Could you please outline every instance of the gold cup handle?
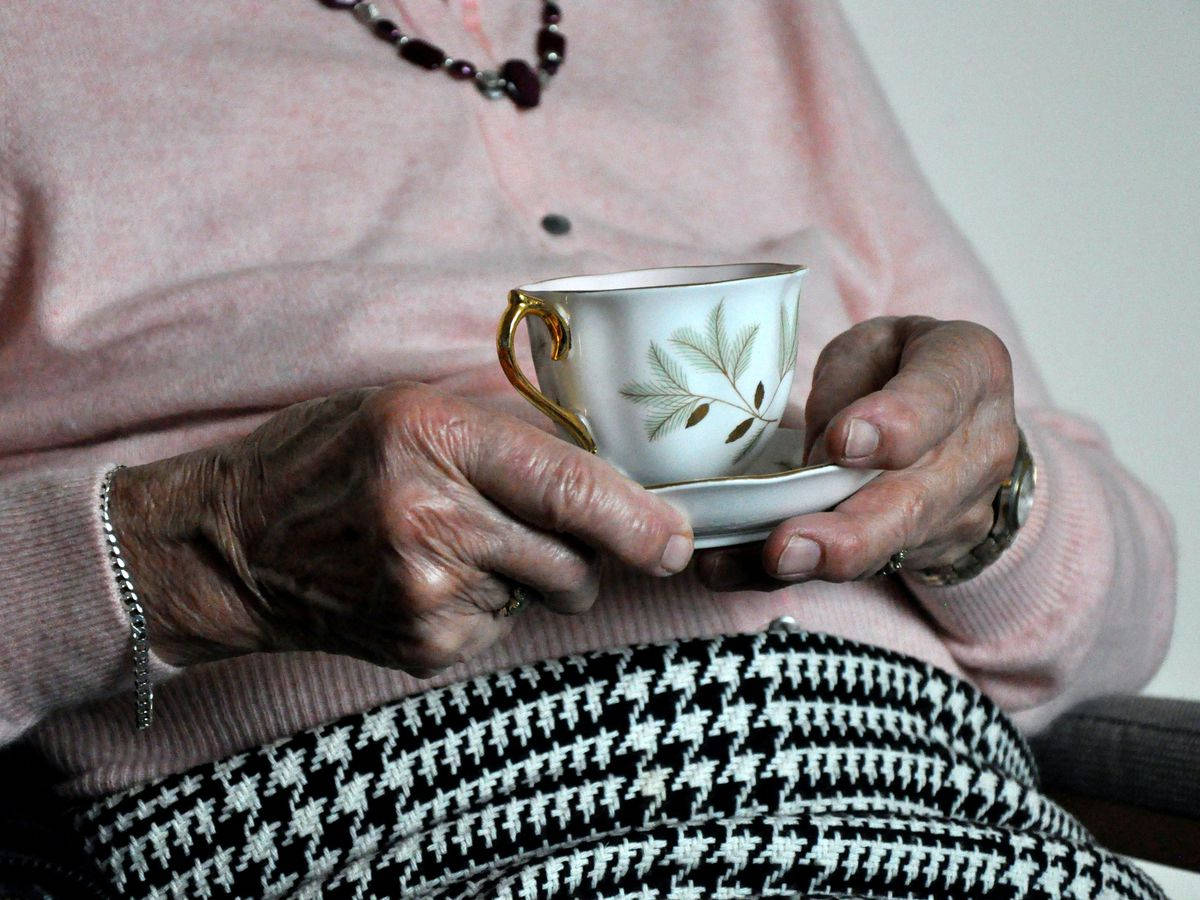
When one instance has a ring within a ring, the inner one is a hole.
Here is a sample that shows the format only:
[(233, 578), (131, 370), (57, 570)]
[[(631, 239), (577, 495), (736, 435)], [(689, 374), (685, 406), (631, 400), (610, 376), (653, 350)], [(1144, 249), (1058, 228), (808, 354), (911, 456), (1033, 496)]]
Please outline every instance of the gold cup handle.
[(509, 292), (507, 308), (500, 321), (496, 340), (500, 365), (511, 384), (537, 409), (562, 427), (574, 442), (590, 453), (596, 453), (596, 444), (589, 430), (579, 416), (555, 403), (533, 386), (517, 364), (514, 352), (514, 342), (517, 326), (526, 315), (533, 315), (543, 320), (549, 331), (553, 342), (551, 357), (555, 361), (565, 358), (570, 350), (570, 331), (567, 322), (555, 311), (538, 298), (515, 289)]

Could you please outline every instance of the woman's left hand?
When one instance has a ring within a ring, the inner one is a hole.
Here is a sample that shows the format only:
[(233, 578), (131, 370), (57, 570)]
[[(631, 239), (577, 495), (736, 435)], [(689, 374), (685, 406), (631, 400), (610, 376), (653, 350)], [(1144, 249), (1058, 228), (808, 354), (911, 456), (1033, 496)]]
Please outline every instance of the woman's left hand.
[(841, 582), (877, 574), (895, 552), (905, 550), (906, 569), (950, 564), (984, 540), (993, 523), (993, 501), (1000, 484), (1010, 475), (1018, 447), (1010, 356), (1002, 340), (980, 324), (918, 317), (872, 319), (856, 325), (829, 342), (817, 362), (805, 412), (807, 461), (828, 462), (852, 468), (878, 468), (886, 471), (833, 510), (796, 517), (779, 525), (765, 543), (697, 554), (700, 579), (716, 590), (780, 587), (780, 582), (814, 579)]

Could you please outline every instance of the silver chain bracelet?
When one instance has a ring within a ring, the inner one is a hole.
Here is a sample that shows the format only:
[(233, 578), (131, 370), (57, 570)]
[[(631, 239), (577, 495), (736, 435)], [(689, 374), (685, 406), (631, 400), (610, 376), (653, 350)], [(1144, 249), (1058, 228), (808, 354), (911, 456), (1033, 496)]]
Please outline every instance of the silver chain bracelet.
[(118, 465), (106, 473), (101, 489), (100, 506), (102, 525), (107, 543), (110, 561), (121, 599), (130, 619), (137, 729), (144, 730), (151, 725), (153, 718), (153, 691), (149, 675), (149, 648), (145, 615), (124, 560), (122, 556), (111, 519), (109, 506), (112, 480), (115, 473), (125, 467)]

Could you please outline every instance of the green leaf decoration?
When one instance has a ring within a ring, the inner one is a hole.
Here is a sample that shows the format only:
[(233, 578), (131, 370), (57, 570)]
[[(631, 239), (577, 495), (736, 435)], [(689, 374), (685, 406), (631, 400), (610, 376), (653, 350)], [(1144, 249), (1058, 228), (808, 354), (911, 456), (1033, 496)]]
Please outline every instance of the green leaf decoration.
[[(703, 330), (687, 325), (672, 332), (666, 343), (682, 357), (683, 365), (657, 342), (650, 341), (646, 357), (652, 373), (650, 380), (625, 383), (618, 391), (624, 397), (647, 410), (643, 424), (651, 441), (677, 430), (695, 427), (707, 417), (713, 403), (727, 406), (748, 416), (729, 433), (725, 443), (739, 441), (757, 422), (759, 426), (736, 458), (741, 461), (757, 444), (768, 424), (778, 419), (766, 419), (761, 411), (767, 400), (766, 384), (757, 381), (752, 408), (736, 382), (748, 371), (760, 324), (749, 324), (730, 337), (723, 297), (707, 314)], [(798, 309), (789, 317), (786, 304), (781, 304), (779, 355), (780, 379), (794, 369), (797, 350)], [(722, 375), (728, 387), (709, 386), (704, 394), (693, 391), (688, 382), (688, 367), (693, 371)]]
[(716, 351), (716, 355), (722, 372), (728, 374), (731, 370), (732, 356), (729, 344), (724, 313), (724, 297), (710, 312), (707, 320), (708, 340), (708, 346)]
[(704, 334), (689, 326), (678, 329), (672, 334), (669, 340), (685, 359), (701, 371), (722, 374), (736, 386), (736, 381), (745, 373), (750, 361), (754, 343), (760, 327), (756, 324), (746, 326), (730, 341), (722, 299), (709, 313)]
[(789, 316), (787, 301), (782, 301), (780, 309), (779, 376), (781, 380), (790, 372), (794, 370), (798, 351), (798, 299), (793, 299), (792, 304), (792, 312)]
[(648, 382), (628, 382), (619, 389), (620, 394), (638, 404), (651, 405), (665, 398), (693, 396), (687, 383), (686, 373), (681, 366), (655, 343), (651, 342), (648, 357), (655, 380)]
[(651, 342), (647, 356), (653, 375), (653, 380), (646, 382), (628, 382), (620, 388), (620, 394), (635, 403), (648, 408), (648, 414), (643, 424), (649, 439), (654, 440), (679, 428), (693, 411), (698, 397), (689, 389), (686, 373), (682, 366), (655, 342)]
[(673, 402), (663, 404), (648, 416), (644, 424), (648, 439), (653, 441), (680, 428), (683, 424), (694, 402), (694, 398), (687, 396), (674, 398)]
[(684, 327), (673, 332), (669, 340), (674, 347), (679, 350), (683, 357), (694, 365), (702, 372), (721, 374), (722, 370), (718, 348), (709, 345), (707, 338), (691, 327)]
[(753, 324), (742, 329), (734, 339), (731, 357), (733, 362), (729, 375), (732, 381), (736, 383), (744, 374), (750, 362), (752, 349), (759, 330), (759, 324)]
[(680, 365), (656, 343), (652, 341), (648, 353), (648, 360), (656, 378), (683, 392), (688, 392), (686, 373)]
[(660, 386), (656, 384), (643, 382), (630, 382), (622, 386), (619, 391), (620, 394), (635, 403), (641, 405), (654, 406), (663, 398), (673, 395), (664, 393)]
[(752, 417), (744, 420), (734, 427), (727, 437), (724, 443), (731, 443), (742, 437), (748, 430), (754, 422), (754, 418)]

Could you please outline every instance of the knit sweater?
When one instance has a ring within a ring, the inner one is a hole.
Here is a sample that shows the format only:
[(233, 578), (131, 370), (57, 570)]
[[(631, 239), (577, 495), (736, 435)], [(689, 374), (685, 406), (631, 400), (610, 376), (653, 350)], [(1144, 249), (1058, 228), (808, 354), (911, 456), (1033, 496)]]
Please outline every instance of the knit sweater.
[[(51, 1), (0, 6), (0, 622), (0, 741), (29, 737), (64, 771), (63, 791), (92, 795), (172, 772), (439, 684), (541, 658), (637, 642), (752, 631), (785, 614), (803, 626), (906, 652), (978, 685), (1031, 730), (1088, 695), (1138, 689), (1158, 666), (1170, 637), (1175, 579), (1171, 525), (1160, 503), (1116, 461), (1095, 426), (1054, 407), (994, 284), (928, 190), (839, 9), (824, 2), (666, 4), (614, 0), (566, 6), (567, 60), (534, 111), (484, 99), (467, 84), (411, 66), (347, 15), (314, 2), (145, 5)], [(176, 670), (154, 658), (157, 720), (147, 732), (134, 730), (128, 621), (106, 563), (97, 506), (106, 467), (150, 461), (244, 434), (285, 405), (345, 388), (409, 378), (534, 422), (540, 418), (502, 378), (493, 339), (508, 287), (551, 276), (669, 265), (768, 260), (809, 265), (789, 423), (799, 427), (812, 368), (823, 345), (854, 323), (873, 316), (913, 314), (978, 321), (999, 333), (1012, 353), (1019, 416), (1040, 472), (1034, 507), (1014, 546), (979, 577), (951, 588), (898, 580), (799, 584), (770, 593), (710, 593), (691, 572), (655, 581), (609, 566), (594, 610), (572, 618), (533, 608), (502, 643), (427, 682), (352, 659), (317, 653), (258, 654)], [(539, 8), (528, 0), (484, 3), (378, 0), (404, 29), (484, 66), (531, 55)], [(548, 212), (568, 217), (570, 233), (552, 236), (539, 223)]]

